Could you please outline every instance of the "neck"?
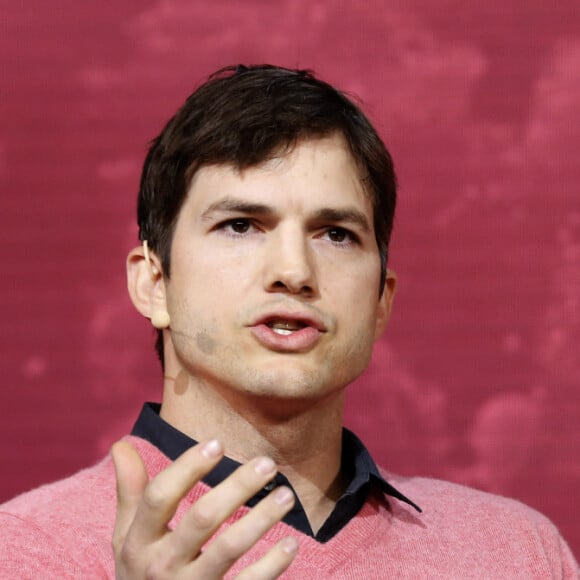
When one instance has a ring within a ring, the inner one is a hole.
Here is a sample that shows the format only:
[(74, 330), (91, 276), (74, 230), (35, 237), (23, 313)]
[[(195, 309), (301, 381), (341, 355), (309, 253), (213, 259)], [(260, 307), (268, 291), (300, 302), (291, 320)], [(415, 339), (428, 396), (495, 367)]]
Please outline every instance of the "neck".
[(229, 457), (243, 463), (258, 455), (267, 455), (277, 463), (279, 471), (286, 476), (297, 494), (315, 533), (323, 524), (346, 487), (346, 483), (341, 475), (342, 427), (344, 397), (343, 390), (330, 394), (322, 400), (299, 401), (246, 396), (230, 392), (225, 396), (213, 387), (197, 383), (186, 388), (178, 388), (176, 380), (166, 379), (161, 415), (163, 419), (187, 435), (198, 441), (216, 438), (222, 442)]

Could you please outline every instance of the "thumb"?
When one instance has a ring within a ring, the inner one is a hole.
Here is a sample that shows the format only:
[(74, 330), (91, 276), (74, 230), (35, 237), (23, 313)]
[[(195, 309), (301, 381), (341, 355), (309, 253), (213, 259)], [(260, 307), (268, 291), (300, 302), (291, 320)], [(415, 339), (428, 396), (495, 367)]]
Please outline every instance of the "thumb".
[(144, 463), (135, 448), (128, 441), (118, 441), (110, 448), (116, 475), (117, 489), (117, 509), (115, 525), (113, 536), (113, 547), (115, 554), (119, 554), (136, 513), (144, 491), (149, 479)]

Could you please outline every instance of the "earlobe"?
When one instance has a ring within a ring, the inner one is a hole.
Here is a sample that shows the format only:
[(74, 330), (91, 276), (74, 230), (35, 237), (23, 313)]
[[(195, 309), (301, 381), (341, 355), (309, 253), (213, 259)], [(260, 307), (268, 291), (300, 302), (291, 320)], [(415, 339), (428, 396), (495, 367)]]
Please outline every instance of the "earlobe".
[(397, 277), (394, 271), (388, 269), (386, 277), (384, 290), (382, 295), (379, 299), (379, 303), (377, 313), (375, 332), (375, 340), (378, 340), (382, 335), (389, 321), (397, 285)]
[(135, 248), (129, 253), (126, 263), (127, 273), (127, 284), (130, 297), (136, 309), (145, 317), (151, 319), (152, 325), (159, 329), (168, 328), (170, 324), (170, 318), (167, 309), (165, 291), (165, 283), (160, 262), (156, 255), (148, 249), (146, 242), (143, 245)]

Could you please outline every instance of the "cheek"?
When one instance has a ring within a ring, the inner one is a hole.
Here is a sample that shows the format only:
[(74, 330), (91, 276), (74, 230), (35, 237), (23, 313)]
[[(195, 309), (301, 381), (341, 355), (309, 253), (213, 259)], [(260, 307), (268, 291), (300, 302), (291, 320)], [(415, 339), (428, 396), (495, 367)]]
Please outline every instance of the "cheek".
[(210, 333), (207, 329), (203, 328), (196, 332), (194, 337), (198, 350), (204, 354), (211, 356), (215, 352), (216, 348), (216, 340)]
[(247, 253), (231, 252), (220, 255), (213, 253), (209, 250), (196, 264), (190, 280), (195, 281), (195, 288), (190, 287), (191, 292), (201, 297), (206, 303), (221, 306), (226, 306), (233, 301), (239, 300), (250, 285), (256, 281), (256, 274), (259, 269), (260, 259), (257, 252)]
[(181, 307), (177, 309), (172, 317), (171, 332), (171, 339), (175, 353), (181, 365), (191, 370), (204, 361), (214, 360), (218, 356), (223, 345), (217, 325), (218, 321), (206, 316), (203, 308), (188, 309), (186, 304), (181, 303)]
[(329, 271), (325, 279), (324, 289), (332, 299), (338, 312), (342, 312), (344, 317), (353, 319), (365, 325), (370, 322), (374, 325), (378, 310), (379, 302), (380, 272), (377, 262), (377, 269), (366, 267), (361, 268), (353, 267)]
[(168, 307), (170, 315), (173, 340), (177, 348), (188, 350), (194, 348), (205, 354), (212, 354), (216, 347), (215, 330), (217, 322), (215, 318), (217, 312), (215, 304), (219, 304), (219, 300), (202, 284), (193, 283), (188, 285), (180, 285), (181, 292), (168, 292)]
[(325, 247), (324, 251), (316, 252), (318, 258), (317, 267), (321, 280), (327, 285), (340, 288), (345, 294), (364, 295), (373, 293), (375, 298), (378, 298), (381, 274), (381, 264), (378, 251), (367, 250), (359, 252), (342, 251)]
[(349, 338), (347, 339), (353, 352), (358, 358), (369, 359), (375, 340), (379, 310), (378, 291), (372, 292), (358, 288), (353, 288), (351, 293), (344, 300), (339, 306), (341, 312), (343, 312), (343, 316), (339, 318), (343, 333), (346, 332)]

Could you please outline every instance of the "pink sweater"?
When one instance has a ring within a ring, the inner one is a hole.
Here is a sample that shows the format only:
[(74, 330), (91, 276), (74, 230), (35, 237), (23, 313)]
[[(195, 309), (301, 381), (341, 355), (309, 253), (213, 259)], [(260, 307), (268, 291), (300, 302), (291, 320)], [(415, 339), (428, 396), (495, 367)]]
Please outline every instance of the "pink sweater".
[[(580, 578), (577, 564), (568, 547), (552, 523), (540, 514), (517, 502), (442, 481), (420, 478), (403, 478), (387, 474), (388, 480), (422, 507), (425, 513), (419, 514), (405, 504), (389, 498), (388, 507), (382, 499), (371, 497), (352, 521), (327, 543), (321, 544), (284, 524), (277, 524), (231, 572), (230, 576), (290, 532), (301, 542), (298, 556), (282, 578), (311, 579), (458, 578), (499, 578), (520, 579)], [(115, 478), (111, 458), (107, 457), (97, 465), (60, 482), (48, 485), (14, 499), (0, 507), (0, 578), (115, 578), (111, 541), (115, 512)], [(151, 477), (167, 466), (170, 461), (144, 439), (128, 438), (142, 455)], [(208, 488), (200, 483), (186, 496), (175, 517), (177, 521), (192, 503)], [(245, 514), (248, 508), (241, 508), (232, 518), (231, 522)]]

